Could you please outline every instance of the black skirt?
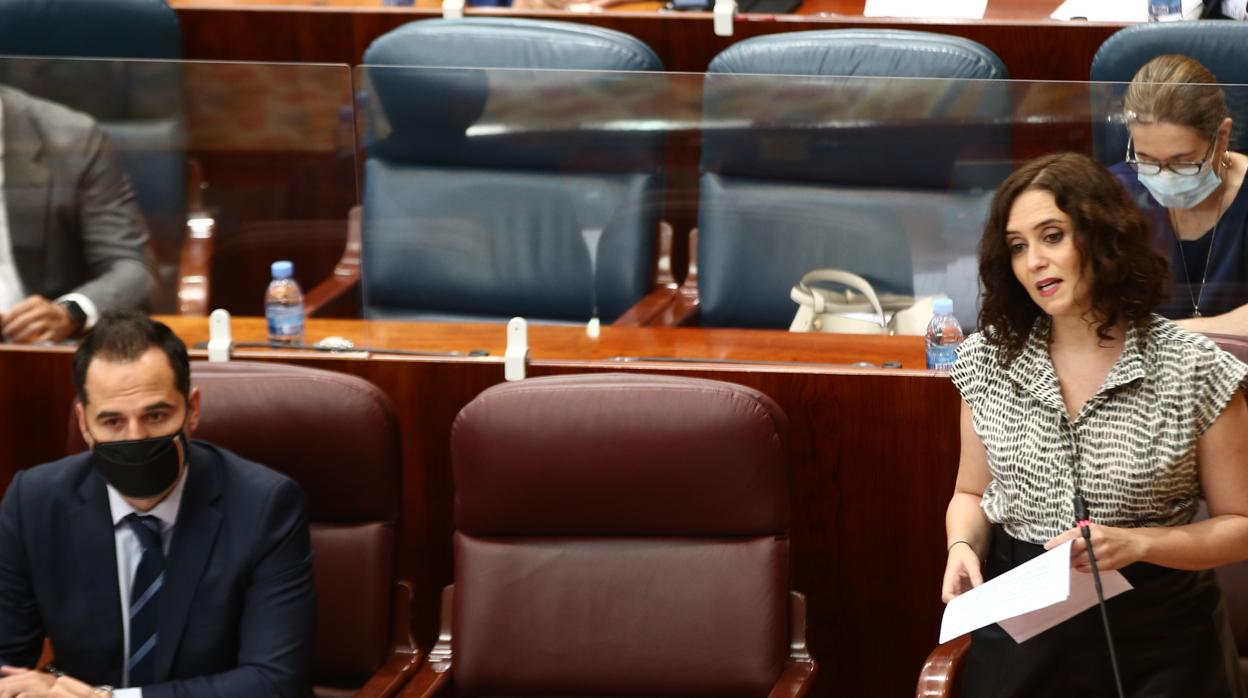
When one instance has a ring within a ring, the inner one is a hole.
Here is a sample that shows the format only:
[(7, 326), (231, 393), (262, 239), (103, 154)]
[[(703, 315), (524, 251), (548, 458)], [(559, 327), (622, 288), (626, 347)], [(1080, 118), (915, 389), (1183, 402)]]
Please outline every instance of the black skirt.
[[(1105, 602), (1125, 692), (1130, 698), (1244, 698), (1246, 694), (1239, 672), (1239, 659), (1214, 573), (1176, 570), (1138, 562), (1120, 570), (1135, 588)], [(974, 632), (965, 665), (964, 698), (991, 698), (1061, 696), (1113, 698), (1117, 695), (1100, 612), (1096, 606), (1019, 645), (996, 623)], [(1016, 540), (994, 526), (992, 545), (985, 567), (985, 579), (992, 578), (1045, 552), (1042, 546)]]

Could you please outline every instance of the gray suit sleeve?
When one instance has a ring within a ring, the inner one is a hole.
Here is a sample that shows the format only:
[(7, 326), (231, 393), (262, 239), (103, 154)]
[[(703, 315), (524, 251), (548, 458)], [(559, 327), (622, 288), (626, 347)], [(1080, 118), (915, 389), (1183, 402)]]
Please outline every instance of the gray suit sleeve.
[(90, 298), (101, 313), (112, 309), (146, 309), (154, 284), (153, 263), (148, 233), (131, 186), (99, 127), (92, 127), (86, 143), (86, 161), (76, 192), (84, 254), (90, 274), (90, 280), (73, 290)]

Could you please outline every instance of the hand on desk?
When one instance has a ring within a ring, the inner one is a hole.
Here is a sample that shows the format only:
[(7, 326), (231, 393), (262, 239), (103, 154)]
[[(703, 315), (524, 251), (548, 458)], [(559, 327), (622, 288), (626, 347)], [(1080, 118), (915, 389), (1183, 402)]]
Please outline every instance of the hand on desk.
[(46, 672), (3, 665), (0, 669), (0, 698), (92, 698), (99, 695), (92, 686), (71, 677), (62, 675), (58, 677)]
[(75, 324), (68, 311), (65, 307), (40, 296), (30, 296), (13, 306), (6, 312), (0, 315), (0, 328), (6, 341), (18, 343), (57, 342), (70, 338), (75, 330)]
[(51, 690), (48, 694), (48, 698), (89, 698), (98, 697), (101, 693), (96, 691), (94, 687), (68, 676), (62, 676), (56, 680)]
[(48, 696), (57, 678), (49, 673), (5, 665), (0, 668), (0, 694), (0, 698), (15, 698), (19, 696), (33, 698), (41, 698)]

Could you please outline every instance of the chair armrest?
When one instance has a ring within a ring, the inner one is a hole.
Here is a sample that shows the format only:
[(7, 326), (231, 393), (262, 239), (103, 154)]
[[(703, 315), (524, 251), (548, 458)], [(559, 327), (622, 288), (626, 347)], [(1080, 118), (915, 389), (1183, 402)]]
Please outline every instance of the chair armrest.
[(449, 667), (443, 671), (436, 670), (430, 662), (426, 660), (419, 668), (400, 694), (400, 698), (434, 698), (441, 695), (450, 695), (447, 691), (450, 685), (451, 674)]
[(180, 254), (178, 278), (177, 301), (179, 314), (193, 316), (204, 316), (208, 313), (211, 287), (210, 276), (216, 228), (215, 220), (203, 211), (188, 215), (187, 232)]
[(189, 213), (188, 218), (201, 215), (207, 210), (204, 202), (203, 193), (207, 186), (203, 173), (202, 163), (196, 157), (188, 157), (186, 162), (187, 168), (187, 177), (185, 191), (186, 209)]
[(211, 265), (216, 227), (215, 221), (207, 211), (203, 198), (203, 191), (206, 187), (203, 176), (202, 166), (198, 159), (191, 157), (186, 162), (186, 182), (185, 191), (187, 216), (185, 237), (180, 251), (177, 293), (177, 306), (179, 314), (194, 316), (204, 316), (208, 314)]
[(928, 656), (922, 668), (916, 689), (916, 698), (936, 698), (961, 695), (961, 668), (962, 660), (971, 645), (970, 635), (964, 635), (936, 647)]
[(305, 313), (310, 316), (352, 291), (358, 286), (360, 277), (361, 229), (361, 210), (359, 206), (353, 206), (348, 215), (348, 234), (343, 253), (335, 267), (331, 276), (310, 290), (304, 297)]
[(814, 677), (817, 672), (817, 667), (813, 659), (803, 661), (788, 661), (781, 676), (769, 694), (769, 698), (800, 698), (807, 695)]
[(401, 693), (401, 698), (432, 698), (441, 694), (450, 686), (452, 675), (452, 630), (454, 586), (449, 585), (443, 589), (440, 613), (440, 627), (438, 640), (425, 661)]
[(396, 695), (414, 676), (421, 665), (422, 657), (419, 651), (411, 652), (400, 652), (396, 651), (370, 679), (367, 683), (356, 692), (354, 698), (390, 698)]
[(670, 222), (663, 221), (659, 223), (658, 248), (654, 283), (650, 291), (613, 322), (611, 326), (622, 327), (638, 327), (647, 325), (652, 318), (660, 313), (674, 301), (679, 286), (671, 274), (674, 232)]
[(769, 694), (769, 698), (801, 698), (807, 694), (817, 672), (817, 664), (810, 655), (806, 637), (807, 611), (805, 596), (799, 592), (790, 591), (790, 648), (784, 671)]
[(662, 287), (656, 286), (623, 314), (610, 324), (614, 327), (641, 327), (650, 325), (654, 319), (664, 314), (677, 297), (678, 287), (674, 284), (670, 287)]
[(698, 325), (700, 300), (698, 284), (697, 257), (696, 256), (698, 232), (696, 228), (690, 231), (689, 240), (689, 263), (686, 278), (675, 290), (670, 302), (649, 317), (644, 324), (653, 327), (668, 327)]

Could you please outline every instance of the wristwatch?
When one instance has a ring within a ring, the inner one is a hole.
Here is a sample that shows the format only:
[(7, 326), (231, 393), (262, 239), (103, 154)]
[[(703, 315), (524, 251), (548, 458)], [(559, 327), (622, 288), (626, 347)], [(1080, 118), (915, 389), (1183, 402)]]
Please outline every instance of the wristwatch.
[(87, 317), (85, 312), (76, 301), (67, 299), (58, 302), (67, 312), (73, 325), (73, 330), (71, 335), (76, 336), (81, 332), (86, 323)]
[(93, 695), (102, 696), (109, 698), (113, 698), (113, 687), (108, 685), (99, 685), (92, 688)]

